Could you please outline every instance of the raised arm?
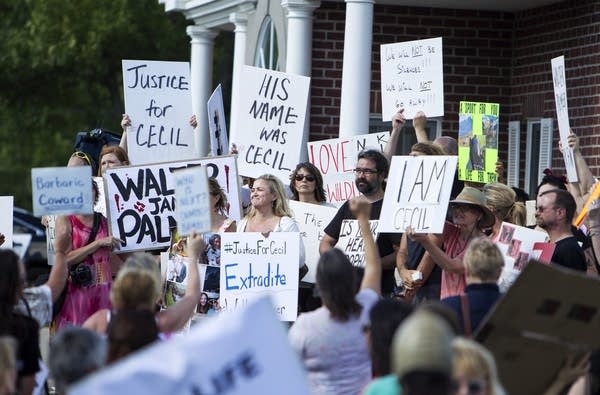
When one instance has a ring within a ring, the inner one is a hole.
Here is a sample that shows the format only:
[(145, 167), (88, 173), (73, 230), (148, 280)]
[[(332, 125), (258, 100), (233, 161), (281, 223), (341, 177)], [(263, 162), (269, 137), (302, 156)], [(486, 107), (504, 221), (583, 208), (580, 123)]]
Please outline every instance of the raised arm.
[(582, 198), (584, 198), (594, 184), (595, 183), (595, 179), (580, 150), (579, 138), (572, 131), (568, 137), (568, 145), (572, 148), (573, 152), (578, 180), (577, 185), (579, 189), (579, 193)]
[(384, 149), (383, 153), (388, 162), (391, 162), (391, 158), (394, 154), (399, 140), (400, 132), (406, 121), (404, 115), (403, 116), (404, 109), (400, 109), (392, 118), (392, 131), (389, 139)]
[(417, 142), (428, 142), (429, 140), (426, 129), (427, 117), (423, 111), (418, 111), (412, 121), (415, 132)]
[(52, 299), (53, 303), (57, 300), (65, 286), (68, 276), (68, 271), (67, 267), (65, 254), (63, 252), (55, 251), (55, 259), (48, 280), (46, 284), (51, 290)]
[(128, 129), (131, 125), (131, 121), (128, 115), (129, 114), (122, 114), (121, 126), (123, 130), (121, 139), (119, 145), (122, 148), (127, 152), (127, 133)]
[(362, 237), (364, 241), (365, 251), (365, 267), (364, 274), (361, 285), (361, 289), (369, 288), (373, 290), (379, 295), (381, 295), (381, 284), (382, 266), (377, 246), (371, 232), (369, 221), (370, 216), (371, 204), (363, 197), (357, 197), (350, 200), (350, 208), (353, 214), (357, 219)]
[(185, 296), (173, 305), (160, 313), (158, 321), (158, 327), (161, 332), (172, 332), (181, 329), (191, 317), (200, 298), (200, 283), (198, 267), (198, 259), (206, 248), (202, 235), (194, 232), (189, 237), (187, 241), (190, 263), (188, 267), (187, 282)]

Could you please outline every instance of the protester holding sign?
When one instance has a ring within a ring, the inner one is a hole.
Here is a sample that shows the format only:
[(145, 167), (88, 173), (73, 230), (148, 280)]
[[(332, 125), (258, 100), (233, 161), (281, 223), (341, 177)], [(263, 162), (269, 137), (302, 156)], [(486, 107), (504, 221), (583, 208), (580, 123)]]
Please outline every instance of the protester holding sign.
[(326, 394), (358, 394), (371, 379), (371, 363), (368, 348), (361, 328), (366, 322), (370, 309), (380, 296), (381, 263), (375, 242), (371, 232), (369, 222), (371, 206), (365, 197), (352, 199), (349, 204), (352, 214), (357, 218), (364, 240), (366, 252), (366, 266), (359, 293), (355, 295), (355, 271), (347, 256), (338, 249), (331, 249), (323, 253), (319, 261), (317, 271), (317, 286), (321, 291), (324, 306), (314, 311), (300, 315), (290, 330), (289, 339), (291, 344), (303, 361), (308, 374), (308, 379), (311, 393)]
[[(463, 262), (463, 257), (470, 241), (478, 237), (484, 236), (483, 230), (493, 225), (495, 218), (485, 204), (485, 197), (482, 192), (472, 187), (465, 187), (455, 200), (449, 202), (453, 223), (447, 222), (442, 235), (416, 234), (411, 228), (405, 232), (410, 238), (421, 243), (434, 260), (442, 269), (441, 298), (462, 294), (465, 287), (465, 268)], [(443, 250), (437, 244), (440, 236), (443, 241)]]
[[(240, 222), (237, 232), (258, 232), (262, 233), (279, 232), (299, 232), (298, 226), (294, 219), (288, 204), (283, 185), (279, 179), (270, 174), (263, 174), (254, 181), (251, 191), (251, 206), (247, 215)], [(305, 251), (301, 240), (300, 251), (298, 264), (301, 269), (305, 265)]]
[[(109, 235), (107, 220), (99, 213), (92, 214), (59, 216), (56, 221), (56, 235), (55, 248), (66, 255), (66, 261), (71, 273), (67, 286), (66, 294), (62, 308), (54, 320), (53, 329), (58, 330), (67, 325), (80, 325), (95, 312), (104, 308), (110, 308), (109, 292), (112, 279), (111, 259), (112, 249), (120, 245), (120, 240)], [(93, 183), (94, 189), (94, 201), (97, 197), (97, 185)]]

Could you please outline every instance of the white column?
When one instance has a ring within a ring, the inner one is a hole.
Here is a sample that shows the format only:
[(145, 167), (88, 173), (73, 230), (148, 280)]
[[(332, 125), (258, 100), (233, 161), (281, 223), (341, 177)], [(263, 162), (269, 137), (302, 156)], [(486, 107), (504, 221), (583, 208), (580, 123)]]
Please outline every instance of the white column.
[(191, 70), (192, 106), (193, 112), (196, 116), (198, 125), (195, 131), (196, 135), (196, 152), (200, 157), (204, 157), (210, 150), (208, 127), (207, 102), (213, 89), (212, 84), (212, 75), (213, 57), (214, 39), (218, 33), (215, 31), (199, 26), (193, 25), (187, 27), (186, 32), (191, 38)]
[(238, 110), (238, 99), (240, 87), (240, 77), (242, 66), (245, 65), (246, 43), (246, 38), (248, 15), (245, 13), (238, 12), (230, 14), (229, 20), (235, 25), (234, 36), (234, 47), (233, 70), (232, 80), (231, 101), (231, 106), (229, 130), (229, 141), (236, 144), (238, 140), (237, 135), (236, 115)]
[[(313, 14), (314, 10), (320, 6), (320, 1), (300, 0), (282, 0), (282, 7), (286, 10), (288, 26), (287, 25), (286, 60), (286, 73), (306, 76), (311, 77), (312, 61), (312, 46)], [(310, 130), (310, 90), (305, 117), (305, 122), (302, 139), (300, 161), (308, 161), (307, 146)]]
[(371, 77), (372, 46), (373, 0), (346, 0), (346, 12), (342, 82), (339, 137), (349, 137), (368, 133), (369, 119), (369, 108)]

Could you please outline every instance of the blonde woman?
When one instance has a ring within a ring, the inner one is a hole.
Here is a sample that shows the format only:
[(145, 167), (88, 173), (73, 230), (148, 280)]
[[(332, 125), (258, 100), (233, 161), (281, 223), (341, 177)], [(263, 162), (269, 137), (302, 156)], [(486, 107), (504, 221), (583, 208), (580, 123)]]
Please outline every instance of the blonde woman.
[(506, 222), (521, 226), (526, 226), (526, 210), (525, 205), (521, 202), (517, 201), (517, 196), (513, 189), (504, 184), (496, 183), (485, 184), (483, 191), (485, 195), (487, 206), (494, 215), (495, 221), (492, 227), (492, 234), (489, 236), (494, 240), (498, 237), (502, 222)]
[(504, 395), (505, 392), (499, 380), (495, 362), (493, 355), (484, 347), (475, 341), (465, 338), (457, 337), (452, 341), (453, 357), (453, 364), (452, 395)]

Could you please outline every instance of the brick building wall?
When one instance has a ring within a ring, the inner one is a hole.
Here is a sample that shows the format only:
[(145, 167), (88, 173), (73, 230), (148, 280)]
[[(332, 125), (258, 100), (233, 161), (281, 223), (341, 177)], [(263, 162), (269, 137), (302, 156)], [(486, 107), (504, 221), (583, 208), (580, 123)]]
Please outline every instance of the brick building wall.
[[(444, 63), (445, 115), (442, 124), (442, 133), (457, 136), (457, 111), (460, 100), (491, 102), (500, 103), (500, 158), (506, 161), (508, 121), (521, 120), (521, 185), (524, 178), (526, 119), (544, 117), (556, 119), (551, 75), (550, 58), (564, 54), (566, 58), (566, 69), (571, 125), (581, 138), (583, 152), (594, 171), (600, 167), (600, 112), (596, 109), (600, 100), (600, 4), (596, 0), (569, 1), (515, 13), (473, 10), (441, 9), (383, 5), (375, 4), (374, 13), (372, 58), (371, 113), (379, 113), (381, 109), (379, 48), (381, 44), (443, 36)], [(345, 3), (323, 1), (320, 8), (316, 10), (313, 37), (313, 56), (311, 106), (311, 140), (338, 137), (338, 132), (345, 22)], [(563, 167), (561, 154), (555, 149), (553, 153), (553, 167), (559, 169)], [(556, 120), (554, 125), (555, 147), (558, 139)]]

